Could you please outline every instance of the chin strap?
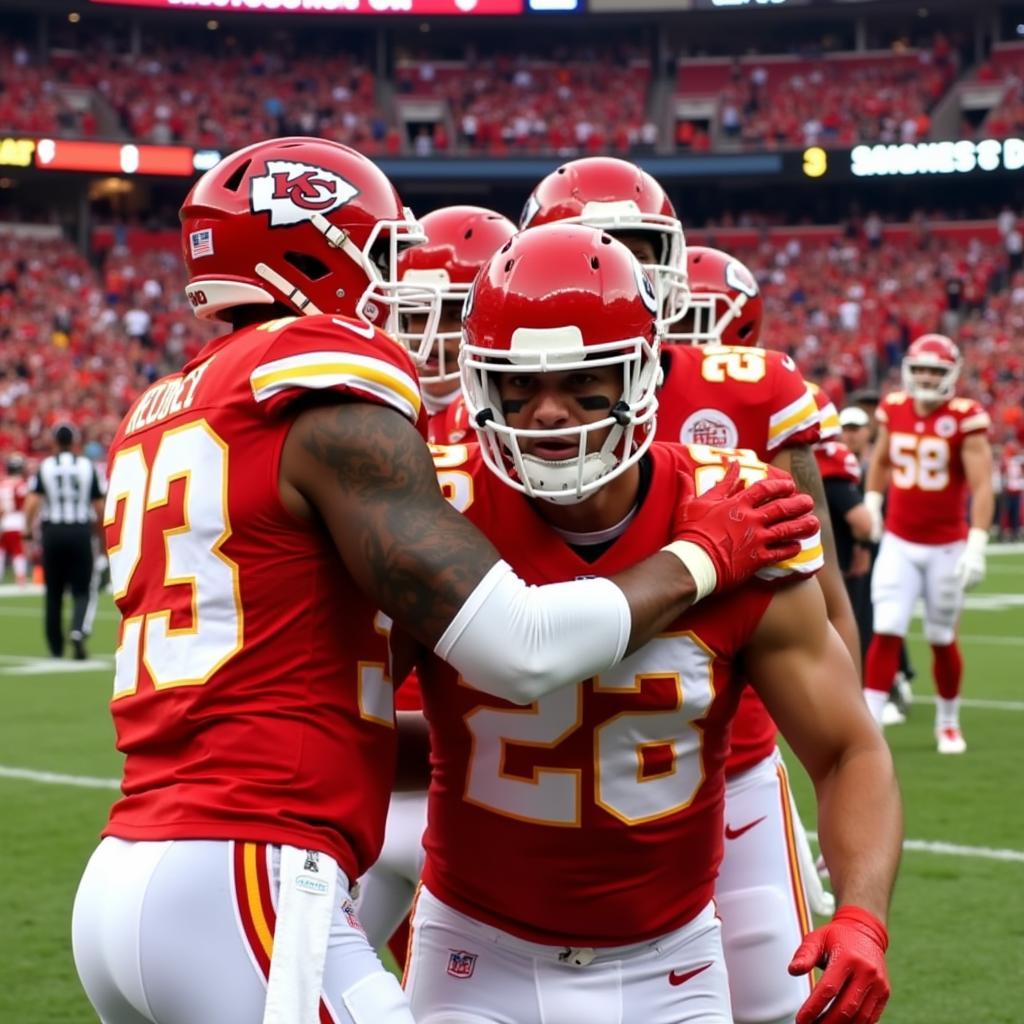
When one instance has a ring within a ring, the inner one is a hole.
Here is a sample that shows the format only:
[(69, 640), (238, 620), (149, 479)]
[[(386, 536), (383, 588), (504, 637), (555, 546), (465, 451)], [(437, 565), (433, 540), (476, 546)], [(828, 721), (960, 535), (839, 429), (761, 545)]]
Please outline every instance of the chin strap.
[(298, 288), (294, 286), (285, 278), (263, 262), (256, 264), (255, 269), (256, 273), (270, 284), (285, 297), (286, 301), (304, 315), (319, 315), (323, 312)]

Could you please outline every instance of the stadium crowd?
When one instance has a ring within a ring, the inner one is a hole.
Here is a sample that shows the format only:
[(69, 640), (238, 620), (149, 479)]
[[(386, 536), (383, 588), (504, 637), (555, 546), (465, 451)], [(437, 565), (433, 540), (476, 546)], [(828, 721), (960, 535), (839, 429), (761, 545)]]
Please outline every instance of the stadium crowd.
[[(553, 152), (567, 155), (650, 151), (671, 143), (681, 150), (702, 151), (712, 147), (791, 148), (820, 143), (917, 142), (930, 138), (932, 109), (960, 79), (960, 52), (939, 32), (929, 45), (912, 48), (897, 39), (888, 49), (792, 55), (763, 53), (735, 59), (675, 56), (675, 101), (698, 99), (710, 104), (705, 117), (678, 116), (670, 139), (664, 137), (670, 118), (659, 103), (649, 51), (633, 39), (595, 46), (585, 41), (526, 49), (513, 43), (482, 53), (470, 47), (452, 59), (438, 59), (415, 49), (398, 49), (392, 82), (381, 82), (363, 54), (327, 43), (292, 48), (231, 36), (202, 50), (173, 40), (147, 40), (142, 56), (106, 43), (56, 47), (40, 53), (13, 36), (0, 42), (0, 121), (7, 131), (82, 137), (98, 135), (227, 150), (270, 135), (303, 134), (329, 137), (374, 154)], [(986, 62), (968, 72), (970, 81), (1005, 85), (978, 130), (999, 137), (1021, 131), (1021, 47), (1011, 44), (997, 47)], [(433, 111), (422, 123), (402, 109), (408, 99), (436, 101)], [(202, 82), (203, 104), (195, 102)]]
[[(507, 54), (440, 63), (424, 58), (401, 61), (396, 74), (400, 93), (443, 100), (448, 106), (458, 135), (455, 144), (470, 151), (498, 155), (510, 151), (594, 154), (609, 151), (622, 153), (653, 148), (658, 138), (658, 126), (647, 115), (650, 65), (637, 49), (610, 46), (597, 50), (581, 49), (556, 51), (549, 60)], [(433, 150), (445, 151), (452, 145), (440, 122), (433, 129)]]
[[(855, 226), (807, 230), (714, 228), (690, 232), (689, 239), (723, 247), (743, 260), (756, 274), (766, 300), (766, 346), (789, 352), (807, 376), (820, 382), (840, 408), (852, 392), (866, 387), (886, 389), (899, 386), (899, 364), (910, 340), (927, 331), (946, 331), (958, 339), (965, 357), (960, 392), (983, 403), (993, 417), (993, 441), (1005, 453), (1003, 476), (1016, 486), (1016, 457), (1024, 438), (1024, 273), (1019, 255), (1008, 251), (1008, 237), (1018, 230), (1014, 213), (1005, 210), (998, 222), (980, 222), (962, 232), (920, 219), (909, 225), (884, 225), (873, 216)], [(147, 384), (193, 355), (217, 329), (194, 319), (184, 299), (179, 254), (166, 235), (129, 234), (118, 238), (91, 264), (66, 239), (28, 240), (0, 234), (0, 451), (42, 452), (54, 423), (70, 420), (80, 425), (86, 438), (106, 446), (129, 403)]]
[[(947, 90), (956, 72), (947, 46), (937, 41), (935, 48), (908, 53), (895, 52), (865, 57), (850, 53), (823, 59), (749, 59), (729, 65), (727, 78), (716, 91), (720, 129), (725, 142), (739, 143), (748, 148), (789, 148), (826, 143), (837, 144), (915, 142), (927, 139), (930, 128), (929, 111)], [(679, 73), (680, 92), (689, 90), (689, 81), (699, 69), (683, 67)]]

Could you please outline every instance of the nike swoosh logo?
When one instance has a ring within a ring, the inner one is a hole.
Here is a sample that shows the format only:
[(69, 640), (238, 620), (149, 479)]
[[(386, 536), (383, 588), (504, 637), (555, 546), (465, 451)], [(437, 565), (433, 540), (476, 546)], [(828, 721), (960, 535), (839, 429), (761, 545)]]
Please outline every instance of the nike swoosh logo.
[(376, 329), (372, 324), (364, 323), (360, 328), (354, 321), (344, 320), (340, 320), (336, 318), (332, 318), (332, 322), (337, 326), (345, 328), (362, 337), (369, 339), (374, 337)]
[(727, 824), (725, 828), (725, 836), (727, 840), (733, 840), (738, 838), (763, 821), (766, 816), (763, 816), (739, 828), (734, 830)]
[(673, 986), (677, 986), (681, 985), (710, 968), (713, 963), (706, 963), (706, 964), (686, 972), (678, 972), (674, 970), (670, 971), (669, 978), (669, 983)]

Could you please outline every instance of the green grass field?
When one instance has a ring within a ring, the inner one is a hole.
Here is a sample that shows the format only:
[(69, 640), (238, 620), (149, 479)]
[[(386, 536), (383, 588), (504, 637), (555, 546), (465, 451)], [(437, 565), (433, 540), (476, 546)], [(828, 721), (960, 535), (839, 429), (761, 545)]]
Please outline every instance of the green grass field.
[[(994, 549), (985, 586), (972, 597), (962, 623), (966, 673), (963, 727), (970, 748), (963, 758), (938, 757), (933, 748), (931, 690), (927, 650), (918, 634), (912, 638), (918, 700), (907, 724), (888, 730), (905, 798), (908, 840), (890, 922), (892, 942), (889, 957), (894, 994), (884, 1019), (889, 1024), (1020, 1024), (1024, 1019), (1024, 687), (1021, 675), (1024, 635), (1024, 556)], [(74, 891), (115, 792), (104, 783), (120, 774), (107, 707), (116, 617), (108, 598), (101, 607), (92, 644), (94, 661), (80, 665), (44, 660), (40, 596), (4, 594), (0, 595), (0, 935), (0, 1023), (7, 1024), (74, 1024), (95, 1020), (78, 985), (70, 953), (69, 922)], [(805, 825), (814, 827), (813, 801), (799, 769), (793, 772)]]

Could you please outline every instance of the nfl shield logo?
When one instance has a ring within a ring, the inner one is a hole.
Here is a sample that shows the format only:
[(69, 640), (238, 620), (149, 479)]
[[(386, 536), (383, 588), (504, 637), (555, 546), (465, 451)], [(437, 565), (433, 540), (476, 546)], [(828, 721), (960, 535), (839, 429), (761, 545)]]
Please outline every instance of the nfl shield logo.
[(447, 973), (453, 977), (466, 979), (472, 976), (477, 958), (477, 954), (473, 954), (463, 950), (449, 950), (450, 954), (447, 969)]

